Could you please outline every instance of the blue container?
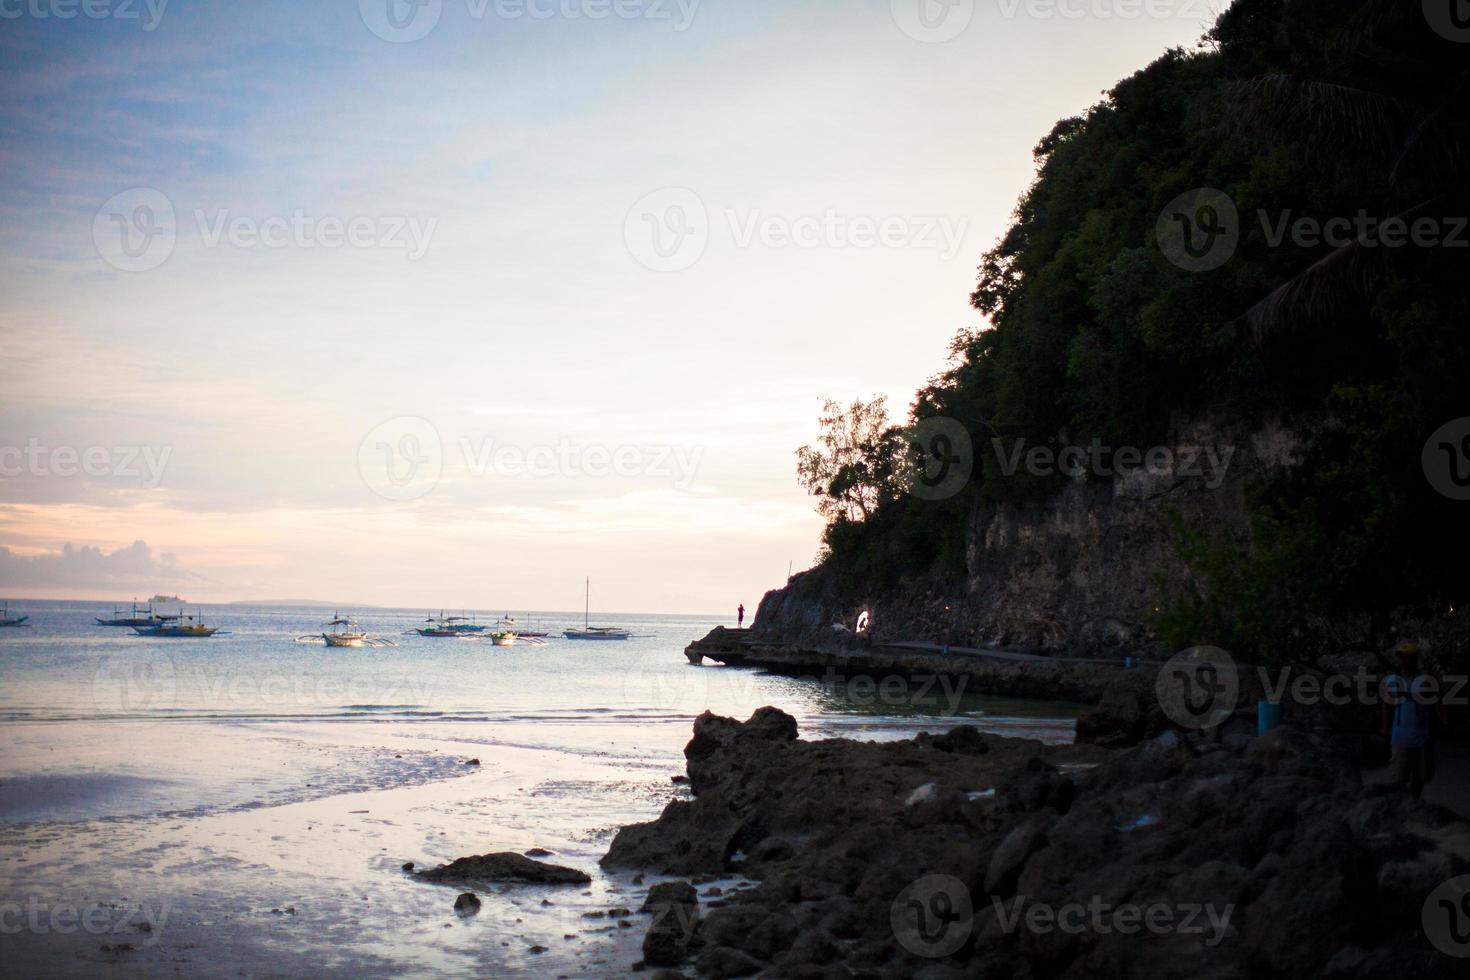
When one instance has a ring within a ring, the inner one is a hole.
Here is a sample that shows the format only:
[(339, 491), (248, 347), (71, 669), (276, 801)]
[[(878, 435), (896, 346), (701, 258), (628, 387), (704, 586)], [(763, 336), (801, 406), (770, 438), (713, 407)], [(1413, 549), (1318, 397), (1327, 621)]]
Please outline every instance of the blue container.
[(1258, 701), (1258, 737), (1280, 726), (1282, 717), (1282, 705), (1278, 702), (1273, 702), (1263, 699)]

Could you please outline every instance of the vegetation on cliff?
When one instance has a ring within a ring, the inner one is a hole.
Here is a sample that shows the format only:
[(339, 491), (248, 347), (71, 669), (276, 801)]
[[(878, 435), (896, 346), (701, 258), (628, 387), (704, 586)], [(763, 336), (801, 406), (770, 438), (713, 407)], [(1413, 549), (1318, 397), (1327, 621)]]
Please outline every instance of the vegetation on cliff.
[[(1083, 116), (1063, 120), (1035, 147), (1038, 177), (1018, 203), (1012, 228), (982, 259), (972, 303), (990, 322), (955, 339), (950, 367), (915, 397), (910, 423), (943, 417), (961, 422), (975, 446), (974, 475), (962, 493), (938, 501), (902, 491), (901, 473), (923, 463), (923, 446), (905, 448), (902, 430), (873, 429), (866, 470), (808, 483), (819, 496), (839, 497), (867, 472), (884, 476), (866, 508), (830, 508), (825, 544), (832, 565), (855, 575), (955, 575), (962, 571), (964, 520), (977, 502), (1045, 500), (1067, 477), (1003, 472), (992, 445), (1166, 446), (1181, 418), (1222, 417), (1238, 432), (1280, 421), (1304, 436), (1294, 465), (1253, 488), (1249, 535), (1178, 524), (1179, 552), (1194, 573), (1188, 583), (1162, 584), (1154, 627), (1171, 644), (1210, 642), (1264, 658), (1312, 657), (1324, 643), (1321, 623), (1362, 617), (1381, 631), (1394, 607), (1418, 603), (1444, 610), (1470, 592), (1470, 520), (1427, 480), (1421, 456), (1431, 432), (1469, 412), (1465, 380), (1470, 374), (1470, 247), (1466, 119), (1470, 50), (1435, 33), (1418, 5), (1385, 0), (1236, 0), (1194, 51), (1174, 50), (1118, 85)], [(1167, 247), (1174, 225), (1188, 247), (1182, 255)]]

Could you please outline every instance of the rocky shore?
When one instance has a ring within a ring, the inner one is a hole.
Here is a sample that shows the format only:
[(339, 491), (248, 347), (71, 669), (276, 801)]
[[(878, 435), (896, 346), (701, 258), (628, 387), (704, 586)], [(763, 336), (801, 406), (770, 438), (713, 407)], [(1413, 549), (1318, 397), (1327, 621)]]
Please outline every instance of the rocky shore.
[[(999, 738), (965, 726), (903, 742), (801, 741), (793, 718), (766, 707), (744, 723), (707, 714), (699, 718), (685, 753), (693, 799), (672, 801), (656, 821), (622, 829), (602, 864), (686, 877), (651, 895), (644, 965), (719, 977), (1292, 977), (1461, 976), (1463, 963), (1441, 951), (1462, 937), (1441, 927), (1432, 895), (1463, 901), (1453, 880), (1470, 870), (1470, 823), (1399, 793), (1363, 786), (1350, 747), (1332, 736), (1284, 726), (1262, 737), (1218, 731), (1211, 737), (1165, 731), (1127, 750)], [(700, 905), (692, 901), (694, 881), (732, 874), (748, 875), (759, 886)]]

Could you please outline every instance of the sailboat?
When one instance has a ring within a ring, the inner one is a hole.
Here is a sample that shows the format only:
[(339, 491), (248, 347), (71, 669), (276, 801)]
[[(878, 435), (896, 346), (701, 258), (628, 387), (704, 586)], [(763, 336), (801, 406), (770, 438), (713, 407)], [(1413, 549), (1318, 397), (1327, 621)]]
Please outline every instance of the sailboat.
[(0, 627), (20, 627), (26, 624), (30, 616), (21, 616), (14, 618), (10, 617), (8, 609), (8, 602), (3, 606), (3, 612), (0, 612)]
[(620, 628), (608, 627), (590, 627), (590, 576), (586, 583), (586, 592), (584, 610), (584, 627), (580, 629), (570, 628), (564, 631), (564, 637), (570, 640), (624, 641), (631, 639), (632, 634), (628, 631)]

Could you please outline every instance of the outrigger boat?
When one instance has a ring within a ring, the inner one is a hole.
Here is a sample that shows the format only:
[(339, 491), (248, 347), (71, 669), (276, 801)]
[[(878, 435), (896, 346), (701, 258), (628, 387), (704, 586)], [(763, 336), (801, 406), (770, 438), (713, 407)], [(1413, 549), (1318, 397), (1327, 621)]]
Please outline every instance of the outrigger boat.
[[(482, 631), (463, 629), (453, 626), (443, 625), (431, 625), (424, 628), (415, 628), (404, 635), (417, 635), (425, 637), (436, 638), (477, 639)], [(428, 622), (434, 624), (434, 620)]]
[(208, 638), (221, 632), (219, 628), (205, 626), (200, 617), (188, 616), (181, 616), (177, 622), (170, 622), (149, 626), (133, 626), (136, 633), (141, 636), (161, 638)]
[(496, 623), (497, 629), (515, 634), (517, 638), (526, 640), (537, 639), (547, 639), (552, 635), (545, 632), (519, 630), (516, 619), (507, 614)]
[(470, 638), (486, 633), (489, 629), (488, 625), (475, 623), (473, 619), (463, 616), (445, 616), (442, 610), (439, 618), (429, 617), (425, 622), (425, 627), (415, 629), (404, 635), (417, 635), (436, 638)]
[(334, 620), (324, 625), (324, 632), (297, 638), (297, 643), (311, 643), (320, 642), (330, 648), (393, 647), (397, 645), (384, 638), (373, 636), (364, 631), (354, 622), (335, 613)]
[(3, 607), (3, 612), (0, 612), (0, 627), (21, 627), (27, 624), (30, 617), (26, 615), (13, 618), (9, 616), (8, 607), (8, 602)]
[(608, 641), (625, 641), (631, 639), (632, 635), (628, 630), (612, 627), (590, 627), (590, 577), (587, 578), (584, 614), (584, 627), (580, 629), (570, 628), (564, 631), (564, 638), (571, 640)]
[(156, 613), (153, 609), (151, 603), (143, 607), (143, 615), (139, 615), (139, 607), (136, 601), (133, 602), (130, 615), (123, 615), (123, 611), (115, 607), (112, 619), (95, 618), (96, 623), (101, 626), (116, 627), (143, 627), (160, 625), (164, 623), (176, 621), (180, 618), (178, 614), (168, 614)]

